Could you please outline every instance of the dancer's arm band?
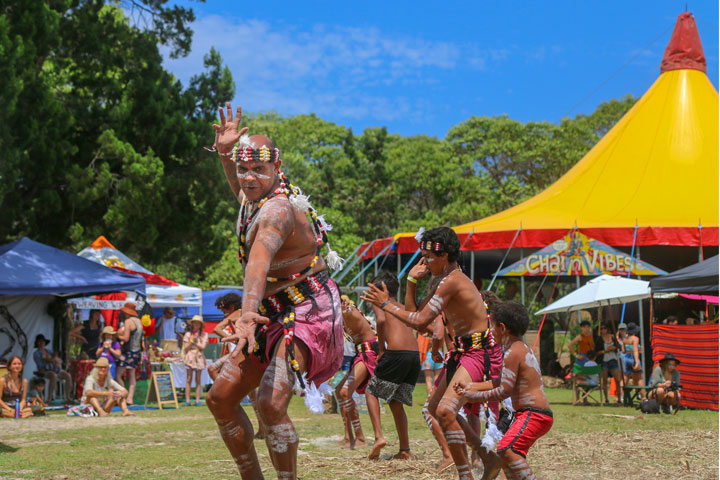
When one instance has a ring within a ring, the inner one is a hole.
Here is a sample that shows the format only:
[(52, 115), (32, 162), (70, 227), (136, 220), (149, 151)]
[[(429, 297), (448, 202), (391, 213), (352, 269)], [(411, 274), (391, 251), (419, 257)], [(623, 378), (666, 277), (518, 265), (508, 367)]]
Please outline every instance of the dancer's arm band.
[(386, 300), (381, 306), (381, 310), (385, 310), (384, 309), (390, 302), (390, 300)]
[(408, 275), (407, 277), (407, 281), (414, 284), (417, 284), (417, 279), (413, 277)]

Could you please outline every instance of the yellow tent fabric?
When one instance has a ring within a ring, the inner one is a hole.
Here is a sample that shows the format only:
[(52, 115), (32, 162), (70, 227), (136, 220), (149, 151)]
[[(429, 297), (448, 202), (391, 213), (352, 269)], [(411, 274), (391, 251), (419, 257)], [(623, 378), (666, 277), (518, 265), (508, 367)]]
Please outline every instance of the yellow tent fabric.
[(705, 74), (697, 70), (684, 69), (664, 72), (629, 112), (570, 171), (541, 193), (522, 203), (492, 216), (454, 228), (459, 233), (484, 232), (524, 229), (550, 229), (626, 227), (677, 227), (718, 226), (718, 94)]

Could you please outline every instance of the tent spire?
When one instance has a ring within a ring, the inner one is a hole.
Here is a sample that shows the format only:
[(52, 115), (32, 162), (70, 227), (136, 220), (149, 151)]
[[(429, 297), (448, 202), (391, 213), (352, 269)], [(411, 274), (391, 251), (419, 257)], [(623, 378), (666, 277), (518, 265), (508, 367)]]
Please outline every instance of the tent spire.
[(663, 59), (661, 63), (661, 74), (672, 70), (687, 69), (694, 69), (706, 73), (707, 67), (702, 45), (695, 21), (691, 13), (686, 11), (678, 16), (676, 24), (670, 40), (666, 48)]

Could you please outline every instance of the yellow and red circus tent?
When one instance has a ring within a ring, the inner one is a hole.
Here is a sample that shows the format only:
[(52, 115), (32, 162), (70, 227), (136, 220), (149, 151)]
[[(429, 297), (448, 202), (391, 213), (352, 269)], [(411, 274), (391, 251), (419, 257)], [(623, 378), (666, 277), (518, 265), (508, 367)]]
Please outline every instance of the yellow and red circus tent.
[[(615, 247), (652, 246), (718, 247), (718, 94), (706, 74), (706, 63), (694, 18), (687, 12), (680, 15), (662, 61), (660, 76), (632, 108), (581, 160), (562, 177), (539, 194), (511, 208), (486, 218), (455, 227), (464, 250), (519, 249), (537, 249), (551, 244), (575, 229), (600, 242)], [(366, 243), (357, 250), (366, 259), (379, 255), (391, 242), (396, 253), (414, 253), (418, 247), (413, 233), (402, 233), (393, 237)]]

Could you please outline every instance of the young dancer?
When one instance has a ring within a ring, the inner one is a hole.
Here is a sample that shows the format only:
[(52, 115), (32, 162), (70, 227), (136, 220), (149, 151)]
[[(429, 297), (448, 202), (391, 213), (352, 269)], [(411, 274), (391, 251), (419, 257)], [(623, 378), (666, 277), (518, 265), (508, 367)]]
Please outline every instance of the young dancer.
[(536, 478), (526, 460), (529, 448), (541, 437), (549, 431), (553, 423), (553, 415), (544, 392), (542, 377), (538, 362), (530, 347), (522, 341), (522, 337), (528, 328), (529, 320), (526, 308), (517, 302), (509, 301), (502, 303), (495, 308), (493, 317), (495, 339), (504, 346), (505, 351), (501, 378), (481, 383), (476, 382), (468, 383), (459, 379), (453, 382), (453, 388), (464, 400), (472, 402), (501, 401), (510, 396), (515, 412), (515, 417), (510, 427), (496, 448), (502, 460), (502, 467), (508, 479), (532, 480)]
[[(412, 406), (412, 396), (421, 368), (416, 338), (412, 330), (393, 315), (376, 306), (372, 306), (376, 316), (380, 354), (375, 372), (368, 386), (368, 390), (372, 395), (384, 399), (388, 404), (393, 416), (399, 440), (399, 452), (392, 458), (399, 459), (411, 459), (407, 419), (403, 405)], [(390, 272), (384, 272), (371, 281), (370, 285), (377, 287), (384, 285), (391, 296), (389, 301), (397, 308), (402, 307), (394, 298), (399, 287), (398, 279)], [(383, 438), (379, 443), (376, 439), (368, 458), (377, 459), (385, 442)]]
[(366, 402), (375, 436), (375, 444), (385, 444), (380, 422), (380, 410), (378, 398), (365, 390), (375, 370), (379, 351), (378, 339), (369, 322), (351, 301), (343, 300), (342, 306), (345, 331), (351, 337), (354, 344), (356, 353), (347, 376), (336, 392), (348, 439), (348, 444), (342, 447), (353, 449), (357, 446), (366, 446), (366, 441), (359, 418), (359, 413), (352, 394), (356, 391), (366, 396)]

